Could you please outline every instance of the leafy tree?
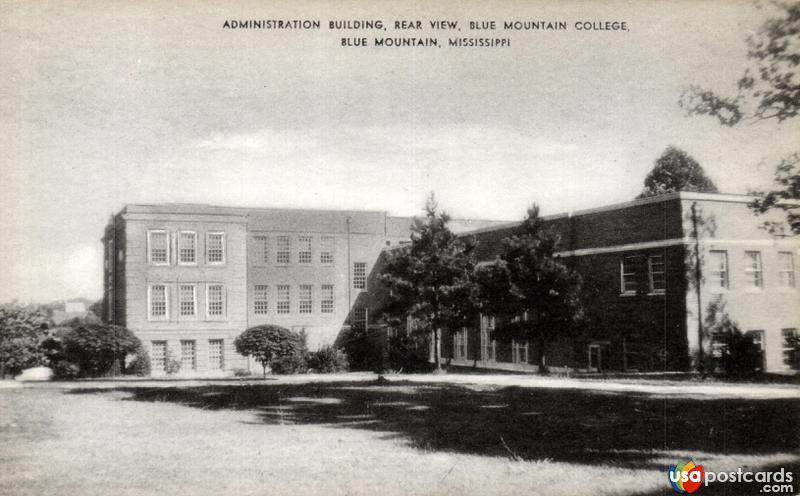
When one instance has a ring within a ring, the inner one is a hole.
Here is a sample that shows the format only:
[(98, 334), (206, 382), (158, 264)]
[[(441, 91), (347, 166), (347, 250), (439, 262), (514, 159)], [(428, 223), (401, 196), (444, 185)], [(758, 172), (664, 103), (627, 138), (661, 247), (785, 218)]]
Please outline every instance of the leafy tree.
[[(696, 85), (688, 88), (678, 102), (690, 115), (708, 115), (717, 119), (722, 125), (731, 127), (746, 121), (774, 120), (778, 122), (796, 118), (800, 110), (800, 42), (800, 1), (774, 1), (770, 3), (777, 9), (776, 15), (766, 20), (757, 32), (746, 39), (751, 65), (740, 78), (737, 85), (738, 91), (735, 96), (721, 96), (716, 92)], [(757, 215), (775, 209), (784, 211), (791, 231), (800, 235), (800, 155), (795, 152), (783, 158), (776, 168), (775, 179), (776, 188), (769, 191), (754, 191), (750, 193), (760, 197), (749, 206)], [(774, 222), (766, 222), (764, 226), (774, 233), (782, 232), (782, 226)]]
[(425, 204), (425, 220), (416, 219), (412, 231), (410, 244), (387, 253), (380, 279), (389, 291), (389, 301), (384, 310), (384, 315), (389, 322), (395, 324), (404, 323), (409, 316), (420, 322), (419, 331), (431, 333), (435, 351), (435, 362), (437, 369), (441, 368), (440, 338), (442, 329), (456, 329), (469, 323), (474, 314), (474, 308), (470, 299), (474, 286), (472, 275), (474, 268), (474, 240), (457, 237), (448, 227), (450, 216), (440, 210), (432, 193)]
[(497, 340), (522, 339), (537, 343), (537, 360), (540, 373), (547, 373), (546, 360), (546, 344), (561, 335), (573, 331), (582, 320), (583, 312), (579, 296), (582, 281), (579, 275), (561, 262), (554, 254), (559, 238), (555, 232), (546, 228), (539, 214), (538, 205), (530, 208), (526, 219), (512, 236), (503, 240), (503, 249), (498, 258), (491, 262), (479, 265), (476, 271), (476, 279), (478, 284), (477, 299), (482, 307), (488, 312), (503, 318), (504, 324), (498, 326), (494, 333)]
[(704, 358), (708, 362), (703, 369), (722, 374), (727, 377), (747, 377), (763, 371), (763, 358), (752, 337), (742, 333), (737, 323), (733, 321), (725, 310), (724, 303), (713, 302), (708, 305), (706, 317), (705, 328), (713, 342), (711, 352)]
[(88, 324), (75, 327), (64, 333), (62, 343), (65, 359), (79, 366), (81, 376), (95, 377), (102, 376), (111, 371), (116, 362), (124, 364), (126, 356), (137, 352), (142, 346), (140, 340), (129, 330), (120, 326), (96, 324)]
[(678, 191), (705, 192), (716, 193), (717, 189), (713, 182), (707, 177), (704, 171), (697, 161), (686, 152), (670, 145), (655, 162), (654, 167), (645, 178), (643, 190), (637, 198), (642, 198), (659, 195), (664, 193)]
[(28, 367), (34, 366), (43, 362), (45, 358), (43, 351), (39, 347), (40, 342), (46, 337), (48, 316), (36, 307), (28, 306), (24, 307), (13, 303), (0, 305), (0, 378), (4, 378), (8, 373), (15, 374)]
[(300, 335), (283, 327), (272, 325), (261, 325), (247, 329), (235, 339), (234, 344), (238, 353), (245, 356), (251, 356), (262, 365), (264, 377), (267, 367), (272, 365), (273, 361), (290, 358), (299, 354), (302, 346)]

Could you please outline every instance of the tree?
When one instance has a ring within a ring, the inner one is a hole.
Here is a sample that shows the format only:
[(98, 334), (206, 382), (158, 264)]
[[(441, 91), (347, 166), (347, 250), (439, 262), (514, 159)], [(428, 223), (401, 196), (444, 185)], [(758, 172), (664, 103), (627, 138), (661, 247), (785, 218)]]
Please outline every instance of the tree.
[(763, 356), (752, 337), (743, 333), (737, 323), (733, 321), (725, 310), (725, 304), (720, 302), (711, 302), (707, 308), (705, 327), (712, 340), (711, 352), (705, 360), (710, 363), (705, 365), (704, 369), (725, 375), (727, 377), (747, 377), (763, 371)]
[(24, 307), (13, 303), (0, 305), (0, 378), (4, 378), (7, 373), (16, 374), (28, 367), (41, 364), (45, 357), (39, 346), (40, 342), (46, 337), (48, 316), (37, 307), (29, 306)]
[(474, 307), (471, 301), (474, 285), (473, 279), (475, 242), (470, 238), (458, 238), (448, 227), (449, 215), (440, 211), (432, 193), (425, 204), (425, 220), (416, 219), (411, 234), (411, 243), (396, 250), (387, 253), (385, 265), (379, 278), (389, 291), (389, 301), (384, 310), (384, 316), (391, 324), (405, 323), (408, 316), (419, 322), (419, 332), (427, 332), (431, 334), (435, 352), (434, 358), (437, 369), (441, 369), (441, 357), (440, 342), (442, 329), (454, 330), (468, 324), (474, 315)]
[(235, 339), (234, 344), (238, 353), (245, 356), (251, 356), (262, 365), (263, 375), (266, 376), (266, 369), (275, 360), (289, 358), (299, 354), (302, 345), (300, 335), (280, 326), (272, 325), (261, 325), (247, 329)]
[(503, 240), (503, 250), (495, 261), (479, 265), (476, 272), (478, 302), (485, 312), (503, 317), (504, 324), (498, 326), (495, 332), (495, 338), (504, 341), (515, 339), (529, 340), (537, 343), (539, 372), (547, 374), (546, 357), (546, 344), (559, 336), (573, 331), (581, 321), (583, 313), (579, 295), (582, 282), (580, 276), (561, 262), (554, 254), (559, 238), (555, 232), (546, 228), (539, 214), (538, 205), (530, 208), (526, 219), (512, 236)]
[(704, 171), (697, 161), (686, 152), (670, 145), (655, 162), (653, 169), (649, 172), (644, 181), (644, 189), (637, 198), (642, 198), (659, 195), (664, 193), (677, 191), (708, 192), (714, 193), (718, 191), (715, 185), (706, 175)]
[(80, 376), (97, 377), (108, 374), (116, 363), (123, 364), (127, 355), (136, 353), (142, 346), (140, 340), (129, 330), (120, 326), (97, 324), (85, 324), (70, 329), (63, 334), (62, 343), (65, 360), (78, 365)]
[[(751, 65), (740, 78), (737, 85), (738, 93), (734, 96), (720, 96), (717, 92), (694, 85), (689, 87), (680, 98), (679, 104), (690, 115), (708, 115), (717, 119), (721, 125), (732, 127), (744, 121), (774, 120), (780, 122), (798, 117), (800, 110), (800, 42), (800, 1), (774, 1), (770, 3), (777, 9), (776, 15), (766, 20), (757, 32), (746, 39)], [(759, 198), (749, 205), (757, 215), (775, 209), (784, 211), (791, 231), (795, 234), (800, 234), (800, 157), (795, 151), (781, 160), (776, 169), (775, 182), (777, 188), (770, 191), (756, 191), (750, 192)], [(765, 226), (774, 234), (782, 229), (776, 222), (766, 222)]]

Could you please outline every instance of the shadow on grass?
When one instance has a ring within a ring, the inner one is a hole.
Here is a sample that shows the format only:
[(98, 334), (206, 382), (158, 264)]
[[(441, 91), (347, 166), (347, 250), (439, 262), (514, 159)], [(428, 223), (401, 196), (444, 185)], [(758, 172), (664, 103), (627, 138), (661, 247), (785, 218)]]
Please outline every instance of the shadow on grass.
[[(800, 400), (666, 399), (643, 394), (576, 391), (571, 389), (481, 388), (448, 384), (388, 383), (338, 383), (214, 386), (179, 388), (117, 388), (132, 394), (127, 400), (174, 403), (205, 409), (255, 409), (264, 424), (306, 424), (370, 430), (385, 433), (387, 438), (398, 437), (421, 449), (530, 460), (548, 459), (586, 464), (665, 469), (663, 464), (649, 461), (667, 451), (684, 453), (688, 457), (697, 452), (721, 454), (763, 454), (796, 452), (800, 443)], [(70, 392), (76, 394), (108, 392), (104, 390), (81, 389)]]

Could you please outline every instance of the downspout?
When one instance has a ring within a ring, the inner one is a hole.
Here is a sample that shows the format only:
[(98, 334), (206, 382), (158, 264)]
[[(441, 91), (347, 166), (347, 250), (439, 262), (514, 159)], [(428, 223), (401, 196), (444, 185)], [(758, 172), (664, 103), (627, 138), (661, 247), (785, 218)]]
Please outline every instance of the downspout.
[(693, 228), (693, 234), (695, 241), (695, 267), (694, 274), (696, 290), (697, 306), (698, 340), (698, 355), (696, 367), (697, 371), (702, 374), (704, 371), (704, 360), (703, 337), (704, 333), (703, 326), (701, 291), (702, 274), (697, 212), (697, 202), (693, 202), (691, 206), (691, 213)]

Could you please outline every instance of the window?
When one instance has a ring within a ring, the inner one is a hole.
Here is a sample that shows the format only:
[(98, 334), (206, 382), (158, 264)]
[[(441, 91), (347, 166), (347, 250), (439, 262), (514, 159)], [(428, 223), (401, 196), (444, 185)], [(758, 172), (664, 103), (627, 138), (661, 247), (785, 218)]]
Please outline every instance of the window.
[(513, 363), (526, 364), (528, 363), (528, 341), (522, 341), (512, 340), (512, 359)]
[(196, 289), (195, 285), (179, 285), (179, 308), (181, 316), (192, 316), (196, 315)]
[(353, 269), (353, 287), (356, 289), (366, 289), (366, 263), (362, 262), (354, 262)]
[(181, 356), (181, 371), (192, 371), (196, 370), (196, 349), (194, 340), (183, 340), (180, 342)]
[(196, 264), (196, 233), (189, 231), (181, 231), (178, 235), (178, 264), (185, 264), (189, 265)]
[(268, 313), (268, 299), (269, 287), (266, 285), (256, 285), (254, 288), (254, 313), (257, 315), (264, 315)]
[(303, 264), (310, 264), (312, 261), (312, 238), (307, 236), (303, 236), (298, 238), (298, 263)]
[(496, 361), (496, 341), (491, 337), (495, 327), (495, 317), (482, 316), (481, 321), (481, 359), (485, 361)]
[(745, 258), (746, 262), (745, 269), (745, 278), (748, 289), (759, 289), (763, 288), (762, 266), (761, 261), (761, 253), (757, 251), (745, 251)]
[(454, 333), (453, 337), (454, 341), (453, 348), (454, 346), (454, 359), (467, 359), (467, 330), (463, 328)]
[(225, 293), (224, 286), (220, 284), (209, 284), (207, 287), (207, 313), (208, 317), (220, 317), (225, 315)]
[(224, 370), (224, 341), (221, 339), (216, 339), (214, 340), (209, 340), (208, 357), (208, 368), (211, 370)]
[(320, 300), (321, 302), (321, 313), (334, 313), (334, 285), (322, 285), (321, 288)]
[(166, 231), (161, 230), (159, 231), (148, 231), (148, 258), (150, 263), (156, 265), (169, 265), (169, 239)]
[(351, 326), (353, 330), (362, 331), (367, 331), (367, 307), (355, 307), (353, 310)]
[(795, 370), (800, 370), (800, 355), (798, 355), (800, 348), (800, 336), (798, 336), (797, 328), (786, 328), (781, 330), (783, 339), (782, 348), (783, 363), (788, 369)]
[(254, 264), (260, 265), (269, 263), (269, 238), (266, 236), (254, 236)]
[(747, 336), (751, 337), (754, 347), (758, 350), (759, 356), (759, 362), (757, 366), (759, 370), (763, 370), (764, 366), (765, 349), (764, 340), (764, 330), (751, 330), (746, 332)]
[(307, 314), (312, 313), (313, 306), (312, 295), (312, 285), (299, 285), (299, 313), (303, 314)]
[(712, 250), (709, 254), (708, 275), (708, 283), (712, 290), (727, 290), (729, 287), (728, 272), (728, 263), (727, 252), (725, 251)]
[(154, 371), (165, 371), (166, 365), (166, 353), (167, 345), (166, 341), (151, 341), (151, 366)]
[(279, 314), (290, 314), (290, 285), (277, 285), (277, 301), (276, 312)]
[(157, 284), (149, 286), (148, 304), (150, 320), (166, 320), (168, 317), (168, 303), (167, 286), (162, 284)]
[(620, 290), (622, 294), (637, 294), (637, 277), (636, 266), (638, 262), (638, 256), (626, 256), (621, 259), (620, 267), (621, 279), (621, 285)]
[(335, 238), (331, 236), (323, 236), (320, 240), (320, 263), (324, 265), (332, 265), (335, 260), (334, 254), (335, 246)]
[(779, 252), (778, 255), (779, 277), (779, 285), (784, 288), (795, 288), (795, 278), (793, 256), (793, 252)]
[(225, 264), (225, 237), (224, 233), (215, 232), (217, 233), (207, 233), (207, 244), (206, 248), (207, 260), (209, 264)]
[(281, 264), (290, 264), (291, 241), (289, 236), (278, 236), (276, 239), (277, 244), (276, 257), (276, 263)]
[(666, 289), (664, 257), (661, 255), (651, 255), (648, 259), (648, 265), (650, 293), (655, 294), (664, 294)]

